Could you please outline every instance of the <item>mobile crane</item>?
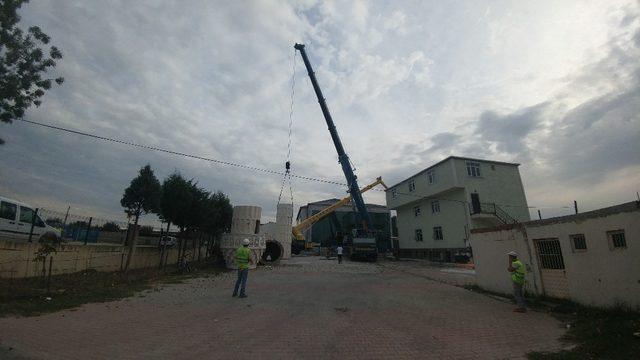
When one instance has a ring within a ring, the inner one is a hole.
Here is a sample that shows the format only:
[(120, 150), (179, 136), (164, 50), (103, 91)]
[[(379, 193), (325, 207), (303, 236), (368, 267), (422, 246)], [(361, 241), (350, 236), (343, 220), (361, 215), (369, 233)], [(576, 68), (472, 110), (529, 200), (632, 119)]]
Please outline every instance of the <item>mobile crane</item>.
[(363, 257), (373, 260), (377, 259), (377, 248), (376, 243), (377, 237), (372, 225), (372, 219), (366, 208), (361, 191), (358, 185), (356, 176), (343, 146), (324, 98), (305, 50), (305, 45), (297, 43), (293, 47), (300, 52), (302, 58), (316, 95), (338, 155), (338, 160), (341, 166), (346, 179), (351, 199), (353, 202), (357, 211), (356, 216), (356, 227), (345, 245), (347, 253), (350, 257)]

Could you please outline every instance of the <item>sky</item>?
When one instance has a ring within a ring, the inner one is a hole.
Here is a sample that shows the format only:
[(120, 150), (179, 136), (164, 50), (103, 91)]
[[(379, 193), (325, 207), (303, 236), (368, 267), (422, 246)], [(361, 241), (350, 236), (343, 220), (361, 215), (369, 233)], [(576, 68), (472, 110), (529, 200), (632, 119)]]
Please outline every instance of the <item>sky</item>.
[[(640, 4), (636, 1), (325, 1), (76, 1), (38, 0), (21, 8), (22, 26), (39, 25), (65, 55), (50, 76), (64, 76), (65, 83), (48, 91), (40, 107), (28, 110), (25, 119), (189, 154), (281, 171), (287, 158), (288, 128), (292, 119), (291, 160), (293, 174), (344, 182), (334, 148), (302, 61), (293, 48), (294, 42), (304, 43), (341, 137), (363, 187), (379, 176), (391, 185), (451, 155), (521, 163), (520, 171), (533, 218), (539, 208), (544, 217), (571, 213), (574, 199), (582, 212), (633, 200), (640, 189)], [(7, 142), (0, 147), (0, 194), (46, 208), (111, 219), (125, 219), (119, 198), (142, 166), (149, 163), (161, 181), (176, 170), (205, 189), (227, 193), (234, 205), (257, 205), (263, 208), (263, 221), (273, 220), (283, 177), (54, 131), (19, 121), (0, 125), (0, 136)], [(345, 195), (346, 187), (293, 178), (292, 187), (294, 206)], [(366, 202), (384, 204), (384, 193), (372, 191), (365, 194)], [(153, 215), (142, 221), (155, 222)]]

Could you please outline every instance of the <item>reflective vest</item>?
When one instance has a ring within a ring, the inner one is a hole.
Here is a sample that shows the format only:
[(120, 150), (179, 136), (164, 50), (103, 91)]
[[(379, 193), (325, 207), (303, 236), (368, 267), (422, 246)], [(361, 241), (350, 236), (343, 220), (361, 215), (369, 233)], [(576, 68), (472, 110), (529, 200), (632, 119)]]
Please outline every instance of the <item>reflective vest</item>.
[(235, 258), (236, 264), (237, 264), (239, 269), (248, 269), (249, 267), (249, 261), (251, 250), (247, 247), (241, 246), (236, 250), (235, 254)]
[(525, 274), (526, 270), (524, 265), (520, 260), (516, 259), (516, 260), (512, 262), (512, 267), (516, 270), (511, 273), (511, 278), (513, 282), (520, 284), (524, 284), (525, 282)]

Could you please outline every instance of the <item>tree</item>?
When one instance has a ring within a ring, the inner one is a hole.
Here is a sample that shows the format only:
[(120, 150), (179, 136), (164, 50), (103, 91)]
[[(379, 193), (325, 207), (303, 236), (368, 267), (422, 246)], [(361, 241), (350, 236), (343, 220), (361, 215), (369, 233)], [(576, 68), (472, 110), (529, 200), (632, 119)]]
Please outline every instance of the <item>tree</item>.
[[(0, 0), (0, 121), (10, 123), (14, 120), (22, 118), (26, 110), (32, 105), (38, 106), (42, 103), (40, 99), (55, 81), (59, 86), (64, 80), (61, 76), (55, 79), (43, 77), (47, 70), (56, 65), (56, 60), (62, 59), (62, 53), (57, 47), (53, 46), (46, 48), (50, 41), (50, 37), (37, 26), (30, 27), (26, 33), (17, 26), (20, 20), (17, 10), (29, 0)], [(0, 145), (5, 142), (0, 138)]]
[(110, 232), (119, 232), (120, 230), (120, 228), (118, 224), (114, 222), (109, 221), (109, 222), (104, 223), (100, 228), (101, 231)]
[[(125, 209), (125, 213), (129, 216), (134, 217), (134, 232), (137, 227), (140, 216), (144, 214), (153, 212), (157, 213), (160, 209), (160, 203), (162, 188), (159, 182), (149, 164), (140, 169), (138, 176), (132, 180), (129, 187), (125, 191), (120, 203)], [(134, 254), (136, 238), (134, 233), (129, 244), (129, 254), (124, 270), (127, 271), (130, 265), (131, 260)]]

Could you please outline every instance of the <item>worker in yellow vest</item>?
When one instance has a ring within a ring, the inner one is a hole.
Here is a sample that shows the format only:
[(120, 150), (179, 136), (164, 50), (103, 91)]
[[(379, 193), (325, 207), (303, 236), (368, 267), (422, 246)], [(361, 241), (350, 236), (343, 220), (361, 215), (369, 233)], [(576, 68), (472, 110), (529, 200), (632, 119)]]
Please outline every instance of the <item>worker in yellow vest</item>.
[(248, 274), (249, 267), (249, 263), (252, 263), (251, 255), (251, 251), (249, 248), (250, 240), (245, 238), (242, 242), (242, 246), (235, 250), (235, 260), (238, 267), (237, 280), (235, 284), (234, 291), (232, 296), (234, 297), (238, 296), (238, 291), (240, 287), (239, 298), (247, 298), (245, 291)]
[(509, 265), (508, 270), (511, 274), (511, 278), (513, 287), (515, 302), (516, 300), (517, 308), (513, 311), (522, 313), (526, 312), (526, 303), (525, 303), (523, 290), (525, 282), (525, 275), (526, 271), (525, 266), (518, 258), (518, 254), (514, 251), (511, 251), (507, 254), (509, 258)]

